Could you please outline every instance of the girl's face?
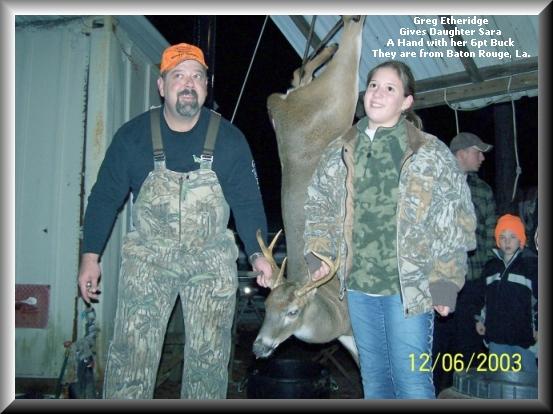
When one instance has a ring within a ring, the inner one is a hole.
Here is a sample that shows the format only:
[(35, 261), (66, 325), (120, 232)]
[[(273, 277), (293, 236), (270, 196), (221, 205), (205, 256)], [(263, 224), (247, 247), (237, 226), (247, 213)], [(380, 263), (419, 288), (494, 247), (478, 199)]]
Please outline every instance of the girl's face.
[(382, 67), (375, 72), (368, 84), (364, 98), (364, 108), (369, 120), (369, 128), (374, 129), (381, 127), (393, 127), (398, 121), (403, 111), (411, 107), (413, 100), (412, 95), (405, 97), (403, 84), (396, 70), (390, 67)]
[(505, 229), (499, 236), (499, 247), (504, 254), (506, 258), (512, 257), (516, 251), (516, 250), (520, 248), (520, 242), (517, 236), (511, 230)]

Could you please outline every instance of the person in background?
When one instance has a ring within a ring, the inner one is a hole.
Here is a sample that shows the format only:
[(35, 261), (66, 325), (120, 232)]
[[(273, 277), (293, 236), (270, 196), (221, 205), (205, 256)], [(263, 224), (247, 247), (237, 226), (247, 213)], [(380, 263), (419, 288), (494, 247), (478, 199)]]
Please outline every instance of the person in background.
[(420, 120), (412, 111), (414, 99), (414, 78), (409, 67), (400, 61), (387, 61), (372, 69), (368, 75), (364, 103), (366, 115), (345, 134), (331, 143), (323, 154), (309, 186), (306, 200), (305, 254), (312, 280), (317, 280), (328, 274), (330, 267), (315, 256), (313, 251), (339, 261), (338, 275), (342, 286), (341, 291), (347, 298), (354, 336), (359, 351), (361, 374), (365, 399), (435, 399), (431, 370), (433, 321), (433, 311), (446, 316), (455, 309), (457, 294), (465, 281), (467, 252), (475, 247), (475, 215), (465, 177), (446, 145), (435, 137), (420, 130)]
[(500, 217), (495, 228), (495, 238), (498, 249), (493, 249), (496, 257), (488, 262), (483, 271), (483, 281), (485, 285), (485, 306), (482, 311), (480, 320), (474, 325), (479, 335), (484, 335), (490, 353), (504, 359), (504, 355), (508, 355), (510, 367), (516, 371), (520, 369), (529, 372), (537, 372), (536, 356), (529, 348), (536, 343), (538, 330), (538, 260), (536, 254), (531, 250), (525, 248), (527, 241), (523, 222), (518, 216), (507, 214)]
[(98, 300), (101, 270), (99, 261), (119, 209), (131, 191), (135, 201), (132, 212), (135, 229), (127, 234), (123, 243), (114, 331), (106, 366), (104, 384), (104, 399), (152, 399), (168, 320), (178, 296), (181, 300), (185, 329), (184, 358), (181, 399), (220, 399), (226, 397), (232, 326), (238, 284), (236, 263), (238, 252), (233, 232), (227, 228), (231, 210), (254, 271), (262, 272), (259, 278), (271, 278), (271, 267), (259, 251), (255, 235), (258, 228), (266, 238), (267, 225), (253, 159), (245, 137), (239, 130), (215, 112), (203, 107), (207, 93), (207, 68), (202, 50), (192, 44), (182, 43), (166, 48), (162, 55), (158, 88), (164, 104), (140, 115), (123, 125), (117, 132), (107, 151), (88, 201), (84, 224), (83, 251), (78, 282), (83, 301)]
[(485, 158), (484, 154), (492, 150), (493, 146), (484, 142), (475, 134), (467, 132), (461, 132), (450, 141), (450, 149), (455, 156), (460, 167), (467, 175), (467, 182), (471, 192), (471, 196), (477, 218), (477, 226), (476, 230), (477, 248), (468, 253), (468, 265), (467, 282), (480, 278), (483, 267), (493, 256), (494, 240), (493, 230), (497, 219), (497, 209), (492, 187), (477, 175)]
[[(444, 355), (449, 354), (454, 357), (460, 355), (465, 364), (469, 364), (471, 360), (474, 362), (478, 359), (470, 357), (475, 354), (487, 351), (480, 338), (474, 331), (474, 315), (479, 312), (482, 305), (479, 299), (481, 295), (476, 281), (480, 278), (484, 265), (494, 256), (492, 251), (494, 244), (493, 229), (497, 219), (496, 204), (492, 187), (478, 176), (478, 172), (485, 159), (484, 154), (492, 150), (493, 146), (482, 141), (481, 137), (469, 132), (460, 132), (451, 141), (449, 146), (460, 167), (465, 173), (477, 219), (476, 232), (476, 248), (468, 253), (468, 268), (465, 285), (458, 295), (456, 312), (445, 318), (438, 317), (435, 322), (434, 341), (434, 355)], [(434, 378), (438, 393), (441, 389), (451, 386), (453, 379), (453, 370), (442, 370), (439, 364), (434, 371)]]

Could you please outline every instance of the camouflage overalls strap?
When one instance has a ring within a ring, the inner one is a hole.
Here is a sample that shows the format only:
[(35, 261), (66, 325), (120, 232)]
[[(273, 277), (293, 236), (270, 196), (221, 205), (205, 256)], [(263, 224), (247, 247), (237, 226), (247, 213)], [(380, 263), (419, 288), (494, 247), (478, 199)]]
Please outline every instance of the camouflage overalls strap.
[(152, 399), (168, 320), (178, 295), (181, 299), (185, 329), (184, 359), (181, 398), (192, 399), (226, 398), (233, 317), (238, 284), (236, 264), (238, 253), (233, 232), (227, 229), (230, 211), (215, 172), (211, 169), (219, 114), (212, 114), (203, 155), (193, 157), (200, 165), (199, 170), (183, 173), (166, 169), (159, 123), (159, 109), (152, 111), (152, 134), (154, 153), (154, 170), (150, 172), (142, 186), (133, 209), (134, 231), (127, 233), (123, 247), (114, 335), (108, 357), (104, 386), (104, 398), (120, 398)]

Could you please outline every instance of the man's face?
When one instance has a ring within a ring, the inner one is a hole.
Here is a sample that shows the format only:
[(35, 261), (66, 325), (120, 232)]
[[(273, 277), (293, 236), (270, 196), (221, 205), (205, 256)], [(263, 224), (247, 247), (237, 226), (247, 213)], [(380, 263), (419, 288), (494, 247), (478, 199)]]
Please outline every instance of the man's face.
[(471, 147), (463, 149), (457, 151), (456, 156), (460, 166), (465, 172), (476, 172), (479, 170), (482, 163), (485, 159), (484, 155), (481, 151), (474, 147)]
[(160, 95), (165, 98), (165, 104), (174, 113), (183, 117), (192, 118), (196, 116), (205, 102), (207, 94), (207, 77), (205, 68), (198, 62), (194, 60), (185, 60), (169, 71), (159, 80), (158, 85)]

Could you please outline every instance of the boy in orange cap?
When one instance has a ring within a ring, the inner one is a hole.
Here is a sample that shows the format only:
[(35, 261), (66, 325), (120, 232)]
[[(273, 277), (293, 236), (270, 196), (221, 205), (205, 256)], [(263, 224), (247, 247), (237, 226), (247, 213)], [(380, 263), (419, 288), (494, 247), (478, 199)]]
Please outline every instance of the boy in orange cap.
[(506, 214), (499, 218), (495, 230), (495, 238), (498, 249), (494, 249), (496, 258), (490, 260), (485, 266), (482, 279), (485, 283), (485, 306), (482, 312), (481, 319), (476, 325), (477, 332), (485, 337), (490, 355), (496, 354), (498, 358), (497, 363), (501, 362), (500, 370), (520, 370), (537, 372), (536, 357), (529, 348), (536, 343), (538, 324), (538, 257), (529, 249), (524, 249), (527, 240), (524, 225), (520, 218), (514, 215)]

